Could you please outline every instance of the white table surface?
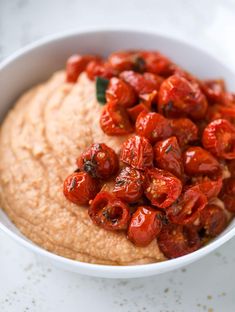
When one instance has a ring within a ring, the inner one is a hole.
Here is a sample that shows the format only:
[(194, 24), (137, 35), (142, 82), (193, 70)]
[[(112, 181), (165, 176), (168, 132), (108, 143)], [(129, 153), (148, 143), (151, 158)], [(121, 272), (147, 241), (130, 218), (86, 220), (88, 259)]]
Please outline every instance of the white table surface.
[[(154, 277), (130, 280), (108, 280), (77, 275), (62, 271), (43, 261), (11, 240), (0, 232), (0, 312), (28, 312), (72, 311), (135, 312), (235, 312), (235, 238), (212, 254), (199, 261), (180, 270)], [(43, 1), (17, 0), (0, 0), (0, 60), (19, 48), (33, 41), (46, 35), (68, 30), (107, 27), (149, 29), (194, 43), (213, 54), (235, 69), (235, 0), (211, 0), (184, 1), (152, 0), (136, 1), (86, 0), (82, 1), (70, 0)]]

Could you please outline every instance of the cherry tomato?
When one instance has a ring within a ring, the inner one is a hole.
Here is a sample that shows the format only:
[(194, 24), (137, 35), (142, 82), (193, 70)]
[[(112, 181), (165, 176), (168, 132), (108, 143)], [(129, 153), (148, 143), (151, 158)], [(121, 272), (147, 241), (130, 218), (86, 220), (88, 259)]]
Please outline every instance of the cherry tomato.
[(157, 239), (158, 243), (160, 249), (167, 258), (176, 258), (190, 253), (200, 248), (201, 244), (200, 238), (197, 232), (197, 229), (192, 226), (186, 227), (179, 225), (174, 224), (164, 225)]
[(218, 178), (217, 180), (212, 180), (207, 177), (199, 177), (195, 182), (194, 184), (198, 186), (203, 194), (207, 197), (208, 201), (210, 199), (218, 196), (222, 188), (222, 183), (223, 185), (222, 178)]
[(235, 159), (235, 127), (228, 121), (224, 119), (219, 119), (211, 122), (204, 130), (202, 138), (202, 142), (205, 149), (206, 149), (216, 156), (221, 158), (230, 159)]
[(221, 102), (223, 101), (223, 97), (226, 90), (224, 80), (220, 79), (216, 80), (208, 80), (204, 81), (201, 85), (202, 90), (206, 96), (208, 100), (212, 103)]
[(77, 164), (80, 169), (89, 173), (92, 177), (104, 179), (108, 178), (117, 173), (119, 165), (117, 156), (115, 152), (104, 143), (95, 143), (90, 146), (86, 151), (82, 153), (81, 157), (77, 159)]
[(108, 102), (117, 101), (118, 104), (125, 107), (130, 107), (134, 105), (136, 101), (136, 95), (134, 89), (128, 84), (122, 80), (116, 77), (114, 77), (110, 79), (108, 87), (106, 91), (106, 101)]
[(137, 134), (145, 137), (151, 141), (153, 143), (159, 140), (165, 139), (171, 135), (172, 131), (168, 120), (161, 115), (157, 113), (153, 112), (149, 112), (149, 113), (142, 111), (139, 115), (136, 121), (136, 126), (135, 124)]
[(180, 195), (182, 190), (182, 184), (180, 180), (170, 173), (160, 169), (154, 168), (146, 171), (146, 179), (144, 189), (145, 187), (145, 194), (147, 198), (151, 201), (151, 204), (160, 208), (164, 208), (168, 207), (174, 203)]
[(180, 197), (172, 206), (167, 209), (167, 215), (170, 221), (173, 223), (184, 225), (191, 224), (198, 218), (199, 214), (199, 212), (203, 210), (207, 203), (207, 199), (205, 195), (206, 194), (203, 194), (198, 186), (193, 186), (185, 191)]
[(100, 125), (102, 129), (106, 134), (111, 136), (116, 135), (116, 136), (129, 134), (129, 133), (133, 132), (133, 129), (129, 119), (129, 117), (125, 109), (121, 106), (116, 103), (118, 102), (109, 102), (104, 106), (100, 119)]
[(66, 81), (71, 83), (75, 83), (76, 82), (79, 75), (85, 70), (88, 63), (93, 60), (99, 60), (99, 58), (95, 56), (89, 55), (84, 55), (74, 54), (76, 55), (72, 55), (67, 61), (66, 68)]
[(86, 68), (86, 72), (88, 77), (90, 80), (94, 80), (97, 77), (107, 78), (108, 79), (118, 74), (117, 73), (108, 63), (107, 63), (101, 60), (95, 60), (90, 62), (89, 62)]
[(186, 118), (181, 118), (177, 119), (174, 119), (170, 120), (170, 124), (172, 131), (172, 135), (176, 136), (178, 140), (180, 146), (182, 147), (188, 144), (197, 140), (198, 138), (198, 128), (190, 119)]
[(125, 141), (121, 147), (120, 158), (121, 161), (136, 169), (143, 170), (145, 169), (153, 166), (153, 150), (151, 145), (147, 139), (143, 137), (136, 135), (134, 135)]
[(133, 71), (124, 71), (120, 74), (120, 78), (122, 79), (132, 86), (135, 91), (138, 95), (151, 93), (154, 91), (158, 91), (162, 82), (162, 78), (156, 75), (149, 73), (140, 74)]
[(147, 112), (149, 112), (149, 110), (147, 106), (143, 103), (140, 103), (132, 107), (127, 109), (128, 113), (130, 117), (133, 122), (136, 122), (137, 118), (142, 111)]
[(158, 167), (165, 170), (170, 172), (179, 178), (181, 178), (183, 174), (183, 165), (181, 156), (181, 150), (177, 141), (176, 137), (170, 137), (170, 138), (160, 141), (156, 143), (153, 149), (154, 151), (154, 159), (157, 167)]
[(143, 193), (143, 174), (139, 171), (133, 168), (129, 167), (126, 167), (121, 170), (119, 174), (116, 178), (114, 187), (113, 192), (116, 196), (116, 197), (120, 198), (129, 203), (133, 203), (136, 202), (142, 197)]
[(161, 217), (161, 213), (158, 211), (150, 207), (146, 206), (140, 206), (135, 212), (132, 216), (128, 229), (128, 239), (137, 246), (142, 247), (144, 247), (150, 244), (153, 239), (160, 233), (162, 226)]
[[(135, 69), (135, 67), (138, 67), (138, 62), (139, 64), (141, 61), (138, 52), (139, 51), (119, 51), (111, 54), (108, 59), (109, 64), (116, 70), (119, 72)], [(142, 66), (144, 70), (145, 65), (143, 59), (142, 61), (142, 65)]]
[(95, 198), (88, 209), (88, 213), (94, 224), (103, 228), (110, 231), (115, 230), (123, 230), (127, 228), (128, 223), (130, 219), (130, 215), (129, 208), (122, 200), (118, 199), (110, 193), (104, 191), (97, 194)]
[(225, 213), (223, 209), (218, 206), (214, 205), (210, 204), (212, 205), (208, 205), (201, 211), (200, 216), (200, 222), (201, 226), (205, 229), (206, 233), (206, 235), (213, 237), (217, 236), (218, 235), (223, 231), (227, 224), (227, 218)]
[(184, 168), (186, 173), (190, 175), (210, 174), (215, 173), (220, 171), (220, 165), (219, 163), (214, 156), (204, 149), (198, 146), (194, 146), (189, 148), (184, 152), (183, 157)]
[(207, 101), (205, 97), (201, 91), (198, 85), (189, 81), (183, 77), (178, 75), (173, 75), (166, 79), (161, 85), (158, 96), (158, 111), (168, 117), (176, 118), (181, 117), (186, 117), (188, 116), (194, 119), (202, 119), (205, 115), (208, 106)]
[(146, 71), (152, 73), (159, 75), (166, 76), (168, 76), (172, 74), (174, 68), (172, 62), (164, 56), (158, 52), (156, 51), (143, 51), (139, 53), (144, 60), (146, 65)]
[(64, 194), (67, 199), (76, 204), (84, 205), (88, 204), (90, 200), (94, 198), (99, 191), (100, 187), (99, 188), (99, 183), (88, 174), (85, 172), (75, 172), (67, 177), (64, 182), (63, 189)]

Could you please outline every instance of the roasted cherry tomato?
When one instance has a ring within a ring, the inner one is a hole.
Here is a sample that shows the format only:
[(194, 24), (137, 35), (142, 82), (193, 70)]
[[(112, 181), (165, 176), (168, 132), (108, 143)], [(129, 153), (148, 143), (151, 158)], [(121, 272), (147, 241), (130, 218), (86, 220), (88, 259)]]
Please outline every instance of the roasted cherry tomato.
[(225, 213), (223, 209), (218, 206), (211, 204), (212, 205), (208, 205), (201, 211), (200, 216), (200, 222), (201, 226), (205, 229), (206, 235), (214, 237), (218, 235), (223, 231), (227, 224), (227, 218)]
[(133, 71), (125, 71), (120, 74), (120, 78), (121, 78), (133, 87), (133, 88), (138, 95), (151, 93), (154, 91), (158, 91), (162, 82), (162, 78), (158, 76), (151, 73), (145, 73), (143, 74), (137, 73)]
[(202, 141), (204, 148), (208, 150), (213, 154), (218, 157), (228, 159), (235, 159), (235, 127), (228, 121), (224, 119), (219, 119), (212, 121), (204, 130), (202, 138)]
[(168, 76), (172, 74), (173, 72), (174, 67), (171, 61), (164, 56), (158, 52), (156, 51), (141, 51), (140, 54), (144, 61), (146, 65), (146, 71), (152, 73), (163, 76)]
[(220, 165), (216, 158), (214, 156), (204, 149), (198, 146), (194, 146), (189, 148), (184, 152), (183, 157), (184, 168), (186, 173), (190, 175), (212, 174), (220, 171)]
[(197, 232), (197, 229), (192, 226), (188, 227), (183, 226), (174, 224), (164, 225), (157, 239), (158, 243), (160, 249), (167, 258), (176, 258), (190, 253), (200, 248), (201, 244), (200, 238)]
[(170, 221), (173, 223), (184, 225), (191, 224), (198, 218), (200, 211), (202, 211), (203, 210), (207, 203), (207, 197), (203, 194), (198, 186), (193, 186), (185, 191), (176, 202), (167, 209), (167, 215)]
[(168, 120), (158, 113), (152, 112), (146, 113), (148, 112), (141, 112), (138, 117), (136, 121), (136, 126), (135, 124), (137, 134), (138, 134), (145, 137), (150, 140), (150, 142), (154, 143), (155, 142), (166, 138), (170, 136), (172, 132), (170, 125)]
[(186, 118), (180, 118), (178, 119), (174, 119), (170, 120), (170, 124), (172, 131), (172, 135), (177, 137), (179, 144), (182, 147), (188, 144), (197, 140), (198, 138), (198, 128), (190, 119)]
[(222, 188), (222, 183), (223, 185), (222, 179), (221, 177), (216, 180), (212, 180), (207, 177), (198, 177), (194, 183), (196, 185), (200, 188), (201, 192), (204, 193), (208, 200), (210, 199), (218, 196)]
[(116, 103), (118, 102), (109, 102), (104, 106), (100, 119), (100, 125), (102, 129), (106, 134), (111, 136), (116, 135), (116, 136), (129, 134), (129, 133), (133, 132), (133, 129), (129, 119), (129, 117), (125, 109), (121, 106)]
[(93, 222), (97, 225), (107, 230), (123, 230), (127, 228), (130, 217), (130, 213), (128, 205), (110, 193), (104, 191), (97, 194), (93, 201), (88, 209), (88, 213)]
[(143, 170), (145, 169), (153, 166), (153, 150), (151, 145), (147, 139), (143, 137), (136, 135), (134, 135), (125, 141), (121, 147), (120, 158), (121, 161), (136, 169)]
[(144, 178), (142, 173), (136, 169), (130, 167), (126, 167), (121, 170), (119, 174), (116, 178), (114, 187), (113, 192), (116, 196), (116, 197), (120, 198), (129, 203), (134, 203), (136, 202), (142, 197), (143, 193), (143, 182)]
[(234, 177), (230, 177), (232, 178), (225, 179), (223, 184), (223, 188), (220, 197), (224, 203), (226, 209), (231, 212), (234, 213), (235, 213), (235, 179)]
[(181, 193), (182, 189), (182, 184), (180, 180), (170, 173), (160, 169), (154, 168), (146, 171), (145, 190), (145, 194), (147, 198), (151, 201), (151, 204), (160, 208), (164, 208), (168, 207), (173, 204), (173, 202), (177, 200)]
[(132, 216), (131, 219), (128, 229), (128, 239), (137, 246), (144, 247), (150, 244), (153, 239), (157, 237), (157, 236), (161, 230), (162, 226), (161, 217), (161, 213), (158, 211), (150, 207), (146, 206), (140, 206), (135, 212)]
[(84, 205), (88, 204), (90, 200), (94, 198), (99, 191), (100, 187), (98, 182), (89, 175), (88, 173), (84, 172), (75, 172), (67, 177), (64, 182), (63, 189), (64, 194), (67, 199), (76, 204)]
[(147, 112), (149, 112), (149, 109), (144, 103), (140, 103), (128, 109), (127, 110), (130, 117), (133, 122), (135, 123), (139, 115), (142, 111)]
[(134, 89), (128, 84), (124, 81), (116, 77), (114, 77), (110, 79), (108, 87), (106, 91), (106, 98), (107, 102), (116, 101), (120, 105), (126, 107), (130, 107), (134, 105), (136, 101), (136, 95)]
[(209, 102), (214, 103), (219, 103), (223, 102), (224, 92), (225, 94), (226, 90), (224, 80), (220, 79), (216, 80), (207, 80), (202, 83), (201, 84), (201, 88), (204, 93), (209, 101)]
[(183, 172), (183, 165), (181, 155), (181, 150), (177, 141), (176, 137), (170, 137), (170, 138), (160, 141), (156, 143), (153, 149), (154, 151), (154, 159), (157, 167), (158, 167), (165, 170), (170, 172), (179, 178), (182, 178)]
[(95, 56), (89, 55), (84, 55), (82, 56), (78, 54), (74, 54), (76, 55), (72, 55), (67, 61), (66, 68), (66, 78), (67, 82), (74, 83), (76, 82), (79, 75), (85, 70), (88, 63), (93, 60), (99, 60), (99, 58)]
[(109, 64), (116, 70), (120, 72), (128, 70), (145, 71), (145, 65), (144, 61), (139, 55), (138, 51), (119, 51), (111, 54), (108, 59)]
[(181, 76), (177, 75), (173, 75), (166, 79), (161, 85), (158, 96), (158, 108), (159, 112), (163, 114), (167, 117), (173, 117), (171, 118), (180, 117), (186, 117), (188, 116), (194, 119), (202, 119), (205, 115), (208, 106), (207, 101), (200, 89), (199, 86), (194, 83), (189, 82), (188, 80)]
[(94, 80), (96, 77), (109, 78), (113, 77), (113, 76), (117, 75), (117, 72), (107, 63), (101, 60), (95, 60), (90, 62), (89, 62), (86, 68), (86, 72), (88, 77), (90, 80)]
[(108, 178), (117, 173), (119, 165), (118, 162), (118, 158), (115, 152), (104, 143), (95, 143), (90, 146), (77, 160), (77, 164), (80, 169), (89, 173), (92, 177), (104, 179)]

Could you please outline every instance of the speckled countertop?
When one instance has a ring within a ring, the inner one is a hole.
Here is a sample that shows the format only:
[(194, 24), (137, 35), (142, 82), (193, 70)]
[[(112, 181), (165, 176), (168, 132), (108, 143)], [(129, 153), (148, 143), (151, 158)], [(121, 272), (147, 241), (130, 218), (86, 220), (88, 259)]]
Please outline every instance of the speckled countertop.
[[(180, 270), (154, 277), (130, 280), (109, 280), (85, 277), (62, 271), (45, 263), (1, 233), (0, 234), (0, 312), (15, 312), (27, 311), (46, 312), (80, 311), (125, 312), (198, 312), (202, 311), (211, 312), (235, 312), (235, 238), (212, 254), (199, 261)], [(191, 42), (212, 53), (235, 69), (235, 1), (231, 0), (187, 0), (169, 1), (147, 0), (143, 1), (135, 0), (124, 1), (92, 0), (81, 1), (71, 0), (42, 1), (24, 0), (0, 0), (0, 59), (2, 59), (22, 46), (46, 35), (62, 31), (102, 27), (134, 28), (152, 30)]]

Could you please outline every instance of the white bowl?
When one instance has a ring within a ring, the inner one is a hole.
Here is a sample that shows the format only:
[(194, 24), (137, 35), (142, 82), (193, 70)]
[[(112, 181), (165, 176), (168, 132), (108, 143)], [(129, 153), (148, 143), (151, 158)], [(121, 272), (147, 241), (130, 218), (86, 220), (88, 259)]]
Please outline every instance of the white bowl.
[[(201, 78), (224, 77), (229, 88), (235, 90), (235, 74), (218, 60), (199, 49), (182, 42), (152, 33), (141, 32), (137, 31), (125, 31), (93, 31), (72, 33), (48, 38), (37, 42), (19, 51), (0, 64), (0, 88), (1, 92), (0, 101), (0, 118), (3, 118), (5, 114), (20, 94), (32, 86), (46, 79), (55, 71), (64, 67), (67, 57), (78, 51), (81, 53), (94, 53), (106, 56), (113, 51), (123, 49), (156, 49), (164, 53), (171, 58), (177, 63)], [(223, 244), (235, 235), (235, 220), (233, 220), (224, 232), (204, 247), (188, 255), (175, 259), (159, 263), (131, 266), (114, 266), (90, 264), (72, 260), (53, 254), (41, 248), (25, 238), (11, 222), (1, 209), (0, 211), (0, 229), (23, 246), (37, 254), (47, 259), (54, 264), (66, 270), (88, 275), (110, 278), (129, 278), (153, 275), (162, 273), (179, 268), (199, 259)]]

